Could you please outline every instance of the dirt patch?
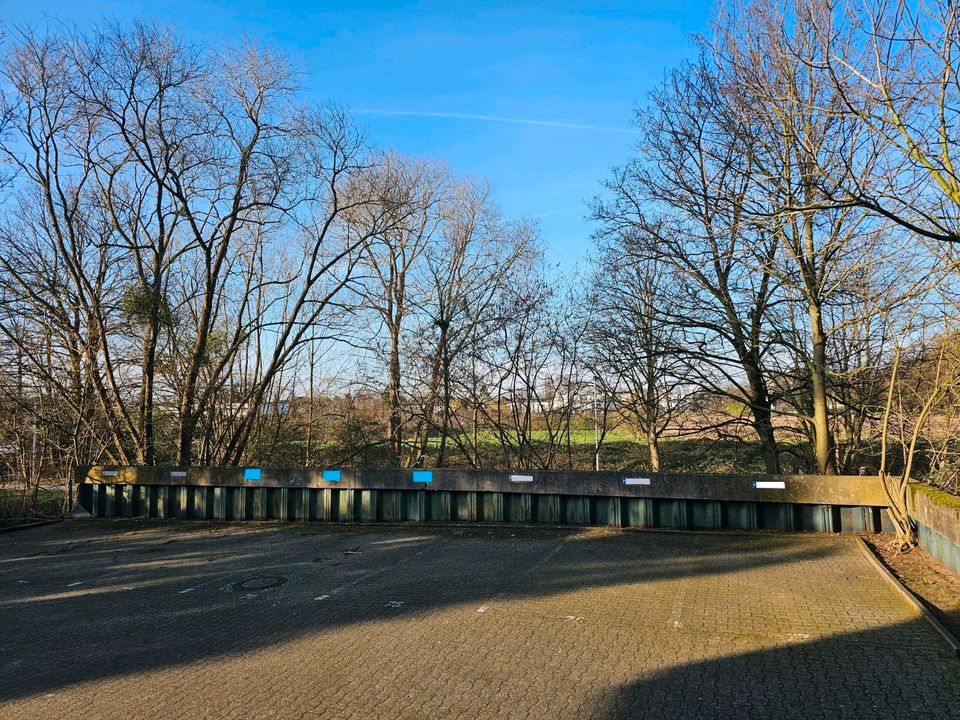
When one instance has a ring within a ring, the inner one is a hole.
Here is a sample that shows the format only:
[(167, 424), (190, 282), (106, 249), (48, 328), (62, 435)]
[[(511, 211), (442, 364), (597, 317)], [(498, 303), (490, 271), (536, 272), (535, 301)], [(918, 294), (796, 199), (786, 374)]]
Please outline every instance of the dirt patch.
[(960, 578), (918, 546), (902, 553), (897, 550), (893, 541), (893, 535), (884, 533), (871, 536), (865, 536), (864, 539), (885, 565), (889, 569), (914, 593), (952, 633), (956, 638), (960, 639)]

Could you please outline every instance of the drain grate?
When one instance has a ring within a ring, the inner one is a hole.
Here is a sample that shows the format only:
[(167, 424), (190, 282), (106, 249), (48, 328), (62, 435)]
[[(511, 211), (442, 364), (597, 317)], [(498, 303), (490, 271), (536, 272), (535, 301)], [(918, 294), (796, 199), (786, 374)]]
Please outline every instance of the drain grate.
[(234, 591), (254, 591), (270, 589), (281, 586), (287, 582), (287, 578), (282, 576), (258, 576), (242, 580), (234, 583), (232, 587)]

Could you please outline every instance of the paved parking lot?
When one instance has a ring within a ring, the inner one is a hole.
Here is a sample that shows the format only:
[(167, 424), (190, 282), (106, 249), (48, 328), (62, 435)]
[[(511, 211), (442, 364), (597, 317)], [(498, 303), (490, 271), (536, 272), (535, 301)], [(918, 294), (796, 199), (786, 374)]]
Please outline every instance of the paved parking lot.
[(876, 573), (849, 539), (830, 536), (545, 530), (232, 525), (87, 520), (0, 535), (0, 715), (4, 720), (48, 718), (586, 718), (960, 718), (960, 662)]

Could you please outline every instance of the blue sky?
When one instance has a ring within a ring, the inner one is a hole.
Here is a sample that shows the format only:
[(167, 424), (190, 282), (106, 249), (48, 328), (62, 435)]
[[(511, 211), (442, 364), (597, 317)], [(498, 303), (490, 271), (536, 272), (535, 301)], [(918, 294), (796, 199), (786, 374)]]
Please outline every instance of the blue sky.
[[(665, 70), (694, 54), (689, 35), (706, 30), (711, 3), (667, 1), (569, 3), (345, 2), (341, 3), (270, 0), (172, 0), (168, 2), (0, 0), (0, 16), (5, 24), (41, 26), (52, 18), (85, 27), (100, 21), (138, 17), (172, 24), (197, 41), (230, 42), (244, 35), (260, 39), (285, 52), (304, 68), (304, 89), (316, 100), (332, 100), (351, 109), (373, 143), (408, 153), (443, 159), (458, 173), (489, 179), (499, 201), (508, 216), (538, 216), (551, 260), (569, 269), (588, 252), (592, 228), (583, 202), (597, 193), (609, 168), (628, 157), (637, 140), (631, 124), (634, 106), (660, 81)], [(537, 121), (557, 125), (498, 121), (490, 118)]]

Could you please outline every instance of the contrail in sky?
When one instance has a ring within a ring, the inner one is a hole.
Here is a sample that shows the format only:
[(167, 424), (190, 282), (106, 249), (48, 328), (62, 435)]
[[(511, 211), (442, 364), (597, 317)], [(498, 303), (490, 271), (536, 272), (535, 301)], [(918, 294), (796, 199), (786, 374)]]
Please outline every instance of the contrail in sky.
[(511, 217), (505, 218), (508, 221), (516, 221), (526, 219), (535, 219), (567, 213), (585, 209), (584, 205), (583, 206), (571, 207), (530, 214), (519, 215)]
[(585, 210), (585, 206), (576, 206), (572, 207), (536, 213), (525, 217), (539, 218)]
[(387, 110), (356, 110), (353, 114), (362, 115), (411, 116), (474, 120), (528, 125), (553, 127), (594, 131), (620, 133), (636, 134), (640, 131), (634, 129), (578, 124), (562, 122), (536, 120), (484, 115), (457, 113), (417, 111)]

